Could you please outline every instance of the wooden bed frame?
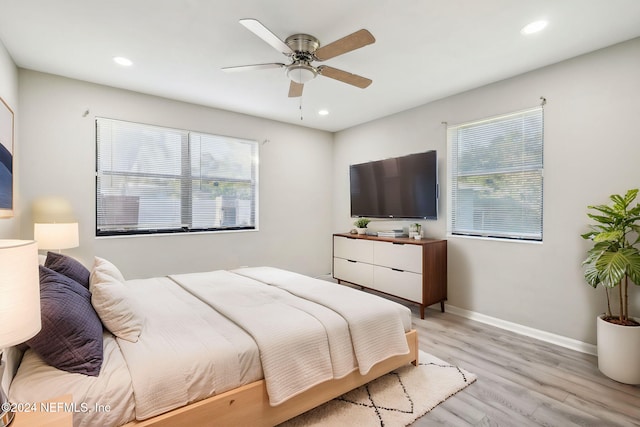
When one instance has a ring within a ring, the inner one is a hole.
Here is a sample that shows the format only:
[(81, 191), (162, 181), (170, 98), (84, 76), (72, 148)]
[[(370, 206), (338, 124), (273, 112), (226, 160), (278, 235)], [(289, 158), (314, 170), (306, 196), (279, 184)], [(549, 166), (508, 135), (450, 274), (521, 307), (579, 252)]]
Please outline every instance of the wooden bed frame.
[(376, 364), (364, 377), (357, 370), (340, 379), (328, 381), (318, 385), (301, 394), (296, 396), (277, 406), (270, 406), (264, 379), (260, 380), (227, 392), (185, 406), (143, 421), (135, 421), (128, 423), (123, 427), (155, 427), (207, 425), (213, 423), (222, 426), (238, 426), (242, 425), (261, 426), (274, 426), (303, 413), (408, 363), (418, 364), (418, 338), (416, 329), (405, 333), (410, 352), (406, 355), (395, 356)]

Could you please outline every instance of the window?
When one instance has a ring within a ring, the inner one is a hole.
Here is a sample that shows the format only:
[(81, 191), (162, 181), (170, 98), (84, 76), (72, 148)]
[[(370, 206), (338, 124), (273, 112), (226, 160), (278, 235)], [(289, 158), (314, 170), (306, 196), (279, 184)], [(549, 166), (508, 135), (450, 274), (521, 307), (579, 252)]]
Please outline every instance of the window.
[(206, 231), (257, 229), (258, 175), (258, 143), (253, 141), (101, 118), (96, 119), (97, 162), (96, 189), (97, 223), (96, 236)]
[(453, 235), (464, 235), (542, 241), (543, 173), (543, 111), (541, 107), (529, 110), (464, 124), (448, 127), (448, 181), (448, 232)]

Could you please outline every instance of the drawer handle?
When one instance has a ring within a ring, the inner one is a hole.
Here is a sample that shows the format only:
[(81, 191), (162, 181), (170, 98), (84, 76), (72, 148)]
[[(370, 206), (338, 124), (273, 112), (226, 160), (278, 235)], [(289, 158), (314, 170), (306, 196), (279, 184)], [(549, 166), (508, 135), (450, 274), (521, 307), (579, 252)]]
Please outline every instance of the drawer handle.
[(392, 244), (397, 245), (403, 245), (406, 243), (396, 242), (392, 242)]
[(400, 269), (394, 268), (390, 268), (394, 271), (400, 272), (404, 272), (405, 271)]
[(351, 263), (357, 263), (357, 261), (353, 260), (348, 260), (350, 259), (346, 260)]

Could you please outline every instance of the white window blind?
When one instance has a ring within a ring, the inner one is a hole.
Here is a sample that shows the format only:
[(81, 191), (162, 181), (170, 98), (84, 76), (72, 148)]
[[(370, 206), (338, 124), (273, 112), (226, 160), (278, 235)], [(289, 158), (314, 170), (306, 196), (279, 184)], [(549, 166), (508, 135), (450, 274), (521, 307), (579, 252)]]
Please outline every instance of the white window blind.
[(240, 229), (256, 229), (257, 223), (258, 143), (252, 141), (102, 118), (98, 118), (96, 122), (97, 160), (96, 199), (97, 213), (97, 235), (138, 234)]
[(448, 233), (455, 235), (464, 235), (542, 241), (543, 205), (543, 108), (529, 110), (464, 124), (448, 127)]

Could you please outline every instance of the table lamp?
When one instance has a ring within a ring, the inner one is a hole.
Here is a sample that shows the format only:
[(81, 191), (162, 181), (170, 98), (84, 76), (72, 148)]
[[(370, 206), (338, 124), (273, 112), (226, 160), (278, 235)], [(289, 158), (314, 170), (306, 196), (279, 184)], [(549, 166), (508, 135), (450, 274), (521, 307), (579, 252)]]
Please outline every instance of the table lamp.
[(13, 419), (14, 413), (6, 410), (7, 397), (2, 387), (2, 375), (4, 371), (4, 365), (2, 361), (2, 350), (6, 348), (23, 342), (34, 336), (41, 330), (41, 320), (38, 260), (38, 248), (35, 241), (15, 240), (0, 240), (0, 403), (2, 408), (0, 412), (0, 427), (8, 426)]
[(73, 210), (70, 203), (64, 198), (56, 196), (45, 196), (34, 200), (32, 207), (34, 226), (34, 238), (38, 243), (39, 250), (57, 250), (59, 253), (61, 249), (75, 248), (79, 246), (79, 237), (78, 224), (73, 214)]
[(37, 242), (39, 250), (58, 250), (59, 253), (61, 249), (75, 248), (79, 246), (79, 239), (78, 222), (72, 222), (68, 223), (34, 223), (34, 238)]

